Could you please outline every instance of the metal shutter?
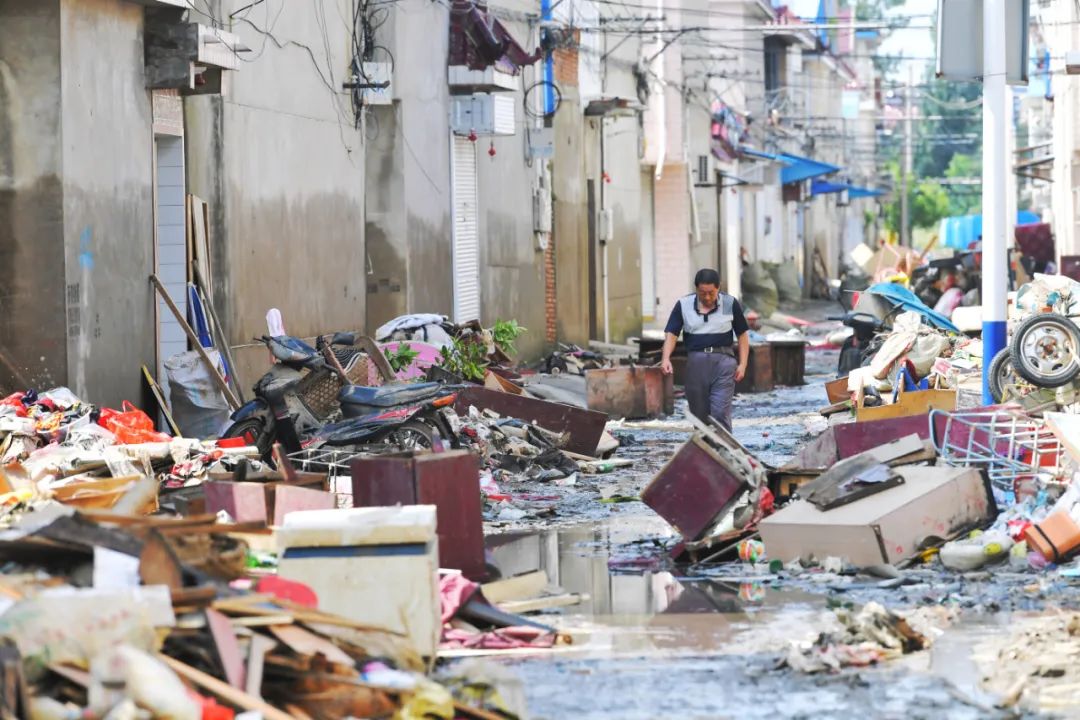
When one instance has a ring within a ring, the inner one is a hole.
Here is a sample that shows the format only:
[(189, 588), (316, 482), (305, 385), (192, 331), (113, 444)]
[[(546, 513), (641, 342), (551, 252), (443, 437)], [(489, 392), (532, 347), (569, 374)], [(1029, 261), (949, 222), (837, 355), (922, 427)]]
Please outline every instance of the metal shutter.
[(455, 322), (466, 322), (480, 318), (480, 281), (479, 276), (480, 264), (477, 214), (477, 186), (476, 145), (467, 138), (454, 136), (452, 163), (454, 225), (453, 232), (454, 316)]

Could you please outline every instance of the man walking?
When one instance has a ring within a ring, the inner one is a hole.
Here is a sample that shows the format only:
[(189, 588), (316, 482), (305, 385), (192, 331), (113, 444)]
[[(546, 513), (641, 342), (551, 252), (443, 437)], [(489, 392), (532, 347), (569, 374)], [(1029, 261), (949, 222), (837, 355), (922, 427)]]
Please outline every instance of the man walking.
[[(731, 405), (735, 384), (745, 377), (749, 356), (749, 329), (741, 304), (732, 296), (719, 292), (720, 279), (717, 270), (702, 269), (694, 276), (695, 292), (680, 299), (672, 311), (666, 327), (661, 366), (665, 374), (672, 374), (671, 356), (681, 332), (688, 354), (685, 383), (685, 391), (691, 413), (706, 423), (710, 415), (731, 431)], [(737, 360), (735, 350), (736, 338), (738, 346)]]

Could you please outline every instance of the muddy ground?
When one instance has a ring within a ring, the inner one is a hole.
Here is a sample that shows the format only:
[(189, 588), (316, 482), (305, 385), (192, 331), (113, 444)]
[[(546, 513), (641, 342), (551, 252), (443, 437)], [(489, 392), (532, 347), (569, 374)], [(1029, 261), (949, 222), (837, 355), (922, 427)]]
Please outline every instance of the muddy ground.
[[(573, 635), (574, 644), (547, 651), (512, 653), (491, 659), (514, 669), (521, 676), (532, 718), (818, 718), (951, 718), (1080, 717), (1080, 685), (1062, 686), (1045, 695), (1047, 685), (1067, 683), (1079, 652), (1080, 620), (1069, 626), (1070, 611), (1080, 607), (1080, 583), (1033, 572), (955, 574), (935, 569), (910, 570), (897, 580), (814, 571), (770, 573), (766, 567), (738, 563), (711, 567), (673, 567), (665, 554), (675, 538), (671, 529), (640, 502), (602, 503), (605, 496), (635, 497), (690, 433), (677, 425), (667, 429), (620, 429), (620, 456), (637, 460), (633, 468), (599, 476), (579, 476), (574, 487), (530, 483), (503, 490), (540, 499), (514, 505), (529, 508), (530, 516), (517, 522), (488, 522), (490, 558), (507, 576), (544, 568), (553, 587), (584, 596), (581, 604), (538, 617)], [(809, 642), (836, 622), (831, 606), (874, 601), (901, 612), (935, 612), (932, 648), (874, 667), (810, 676), (776, 666), (792, 642)], [(765, 462), (779, 466), (820, 429), (818, 409), (826, 404), (823, 382), (835, 376), (836, 352), (809, 351), (806, 386), (736, 398), (735, 436)], [(1028, 635), (1041, 632), (1046, 643), (1048, 621), (1056, 633), (1057, 666), (1040, 676), (1036, 659), (1021, 660), (1017, 649), (1031, 646)]]

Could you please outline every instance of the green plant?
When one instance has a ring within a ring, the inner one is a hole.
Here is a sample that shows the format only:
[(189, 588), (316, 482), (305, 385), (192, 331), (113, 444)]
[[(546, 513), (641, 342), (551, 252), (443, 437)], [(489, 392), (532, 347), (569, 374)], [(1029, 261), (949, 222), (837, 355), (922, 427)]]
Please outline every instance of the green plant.
[(445, 346), (440, 352), (441, 361), (439, 366), (447, 371), (465, 379), (479, 382), (484, 380), (486, 364), (486, 347), (481, 343), (468, 339), (454, 338), (450, 346)]
[(512, 320), (506, 321), (500, 320), (495, 323), (492, 333), (495, 344), (502, 352), (508, 355), (513, 355), (517, 352), (514, 342), (528, 330), (519, 325), (516, 320)]
[(400, 343), (394, 352), (390, 352), (384, 348), (384, 353), (394, 372), (398, 373), (410, 367), (415, 359), (419, 356), (419, 352), (413, 349), (406, 343)]

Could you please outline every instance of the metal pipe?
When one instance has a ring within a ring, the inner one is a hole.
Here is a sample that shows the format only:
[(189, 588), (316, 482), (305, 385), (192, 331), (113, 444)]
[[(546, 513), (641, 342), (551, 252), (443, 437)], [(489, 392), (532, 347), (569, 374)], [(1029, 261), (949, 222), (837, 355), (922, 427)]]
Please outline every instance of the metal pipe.
[(1006, 345), (1008, 267), (1006, 254), (1009, 225), (1006, 191), (1006, 131), (1007, 123), (1006, 58), (1003, 49), (1006, 45), (1006, 0), (984, 0), (983, 31), (984, 70), (983, 87), (983, 157), (984, 182), (982, 189), (983, 224), (982, 245), (983, 380), (983, 403), (993, 404), (990, 382), (991, 359)]

